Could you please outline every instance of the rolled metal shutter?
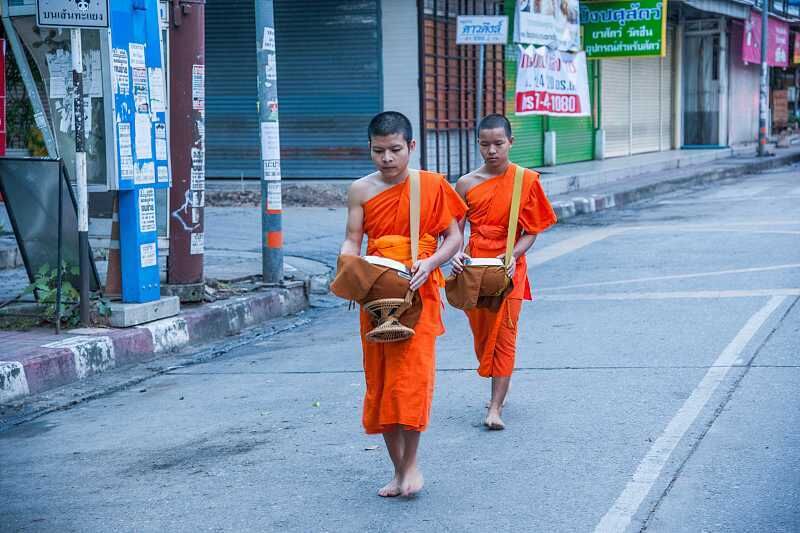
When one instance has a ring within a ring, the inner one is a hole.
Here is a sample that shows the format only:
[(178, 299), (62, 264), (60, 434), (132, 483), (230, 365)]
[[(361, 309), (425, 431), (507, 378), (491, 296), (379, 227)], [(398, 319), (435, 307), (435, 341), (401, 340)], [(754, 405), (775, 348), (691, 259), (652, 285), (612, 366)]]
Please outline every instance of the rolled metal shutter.
[[(594, 138), (593, 117), (551, 117), (549, 121), (549, 130), (556, 132), (556, 164), (562, 164), (594, 159)], [(596, 61), (589, 61), (587, 67), (589, 83), (589, 90), (590, 98), (594, 93), (593, 86)]]
[[(329, 0), (275, 0), (274, 7), (276, 38), (282, 174), (284, 178), (351, 178), (368, 173), (373, 169), (368, 153), (366, 131), (370, 118), (382, 109), (382, 96), (379, 4), (377, 0), (364, 0), (357, 2), (333, 2)], [(260, 177), (260, 135), (258, 123), (255, 45), (256, 41), (254, 3), (208, 0), (206, 7), (206, 29), (207, 173), (209, 177)]]
[(660, 115), (661, 119), (660, 144), (660, 151), (669, 150), (672, 148), (673, 118), (673, 78), (672, 74), (673, 62), (673, 56), (671, 52), (673, 42), (674, 30), (669, 29), (667, 35), (667, 55), (661, 61), (661, 96), (660, 100), (661, 104)]
[(631, 97), (630, 60), (625, 58), (623, 59), (605, 59), (601, 61), (601, 114), (602, 126), (605, 132), (605, 149), (604, 156), (609, 157), (630, 155), (630, 101)]
[(282, 172), (285, 178), (355, 178), (375, 170), (369, 158), (366, 129), (372, 116), (382, 110), (380, 12), (378, 0), (361, 0), (357, 2), (337, 2), (329, 0), (276, 0), (274, 4), (278, 61), (278, 79)]
[(260, 177), (259, 163), (260, 157), (257, 100), (255, 33), (255, 15), (253, 2), (230, 2), (222, 0), (207, 0), (206, 7), (206, 171), (208, 177)]
[(661, 57), (631, 58), (631, 154), (658, 151), (660, 147), (660, 103)]

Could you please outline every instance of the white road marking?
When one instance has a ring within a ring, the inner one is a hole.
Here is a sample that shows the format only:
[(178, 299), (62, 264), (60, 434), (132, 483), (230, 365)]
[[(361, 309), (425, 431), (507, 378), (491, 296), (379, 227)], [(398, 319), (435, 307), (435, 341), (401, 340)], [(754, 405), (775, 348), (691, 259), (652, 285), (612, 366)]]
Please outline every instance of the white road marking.
[(671, 222), (667, 222), (660, 224), (651, 224), (641, 225), (621, 226), (628, 230), (648, 230), (669, 228), (670, 229), (696, 229), (726, 227), (769, 226), (800, 225), (800, 220), (760, 220), (756, 221), (719, 223), (697, 224), (678, 224)]
[(788, 194), (787, 195), (773, 196), (761, 196), (754, 198), (750, 196), (741, 197), (711, 198), (701, 198), (690, 200), (662, 200), (657, 203), (661, 205), (690, 205), (702, 203), (717, 203), (737, 201), (756, 201), (779, 200), (785, 200), (800, 197), (800, 195)]
[(595, 529), (595, 533), (623, 532), (628, 526), (663, 469), (671, 454), (725, 377), (745, 347), (771, 315), (786, 299), (782, 296), (774, 296), (760, 310), (753, 315), (730, 343), (722, 352), (689, 397), (678, 411), (642, 460), (623, 491)]
[(773, 187), (773, 184), (767, 185), (743, 186), (730, 187), (705, 196), (706, 199), (723, 199), (727, 200), (734, 199), (742, 199), (751, 198)]
[(529, 266), (534, 266), (542, 264), (577, 250), (593, 243), (624, 232), (629, 228), (612, 228), (589, 231), (540, 249), (535, 249), (528, 258), (528, 262)]
[(570, 301), (635, 300), (699, 299), (745, 298), (752, 297), (777, 297), (800, 296), (800, 288), (790, 288), (786, 289), (725, 290), (683, 291), (648, 292), (612, 293), (557, 294), (535, 295), (536, 299), (540, 301)]
[(645, 277), (621, 280), (599, 282), (579, 284), (556, 287), (543, 287), (536, 288), (538, 292), (569, 289), (592, 287), (615, 285), (644, 282), (694, 278), (718, 276), (733, 274), (770, 271), (800, 268), (800, 263), (789, 264), (728, 270), (709, 272), (661, 276)]

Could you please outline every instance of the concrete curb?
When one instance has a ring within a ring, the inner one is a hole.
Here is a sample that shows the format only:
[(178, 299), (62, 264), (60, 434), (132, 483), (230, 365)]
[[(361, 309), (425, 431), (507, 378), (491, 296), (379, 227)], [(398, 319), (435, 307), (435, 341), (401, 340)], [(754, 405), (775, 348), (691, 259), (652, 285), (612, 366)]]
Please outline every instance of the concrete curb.
[(622, 207), (629, 204), (671, 192), (681, 188), (715, 182), (720, 180), (738, 177), (800, 162), (800, 152), (787, 154), (741, 164), (709, 169), (700, 173), (688, 169), (682, 173), (677, 172), (673, 179), (649, 182), (640, 182), (636, 184), (617, 184), (618, 191), (614, 192), (576, 197), (569, 200), (558, 200), (551, 202), (559, 220), (564, 220), (579, 215), (601, 211), (606, 209)]
[(29, 395), (36, 394), (120, 366), (146, 361), (191, 345), (200, 344), (240, 333), (244, 329), (278, 317), (296, 313), (308, 307), (307, 285), (302, 282), (287, 282), (285, 286), (219, 302), (184, 312), (180, 316), (159, 320), (142, 326), (124, 329), (98, 329), (89, 334), (74, 335), (42, 346), (16, 361), (0, 362), (0, 404), (17, 401)]

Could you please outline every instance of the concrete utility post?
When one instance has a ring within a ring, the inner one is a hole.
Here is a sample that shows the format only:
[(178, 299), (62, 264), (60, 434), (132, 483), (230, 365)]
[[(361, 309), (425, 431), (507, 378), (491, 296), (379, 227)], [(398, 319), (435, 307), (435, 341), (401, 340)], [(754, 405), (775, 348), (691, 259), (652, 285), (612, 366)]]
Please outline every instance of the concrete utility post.
[(88, 228), (88, 192), (84, 129), (83, 68), (81, 38), (81, 29), (72, 28), (70, 32), (73, 87), (73, 105), (75, 132), (75, 168), (77, 200), (80, 281), (79, 285), (80, 301), (80, 322), (85, 326), (89, 325), (90, 274)]
[(256, 0), (255, 8), (256, 30), (258, 97), (261, 149), (262, 266), (263, 282), (268, 283), (281, 283), (283, 278), (282, 200), (278, 111), (277, 68), (273, 0)]
[(762, 24), (761, 35), (761, 72), (760, 87), (759, 110), (759, 123), (758, 156), (767, 156), (767, 122), (769, 109), (768, 100), (768, 88), (769, 74), (767, 62), (768, 36), (768, 25), (769, 9), (768, 0), (762, 0), (761, 20)]
[(170, 19), (170, 142), (172, 177), (172, 185), (170, 189), (170, 250), (167, 273), (168, 284), (181, 287), (179, 294), (183, 301), (200, 301), (203, 296), (205, 157), (204, 133), (205, 103), (205, 70), (204, 28), (205, 0), (172, 0)]

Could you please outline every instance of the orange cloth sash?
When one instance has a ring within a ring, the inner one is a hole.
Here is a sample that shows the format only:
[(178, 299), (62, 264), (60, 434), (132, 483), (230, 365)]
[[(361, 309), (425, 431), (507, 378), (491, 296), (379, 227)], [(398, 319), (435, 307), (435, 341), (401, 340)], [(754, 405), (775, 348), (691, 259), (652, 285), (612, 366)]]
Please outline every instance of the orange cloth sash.
[[(409, 268), (412, 266), (411, 261), (411, 242), (409, 237), (398, 235), (385, 235), (379, 238), (368, 240), (367, 249), (367, 255), (377, 255), (402, 262)], [(419, 259), (424, 259), (433, 255), (437, 249), (437, 239), (429, 234), (420, 235), (419, 248)], [(440, 269), (436, 268), (431, 277), (439, 287), (444, 287), (444, 277)]]

